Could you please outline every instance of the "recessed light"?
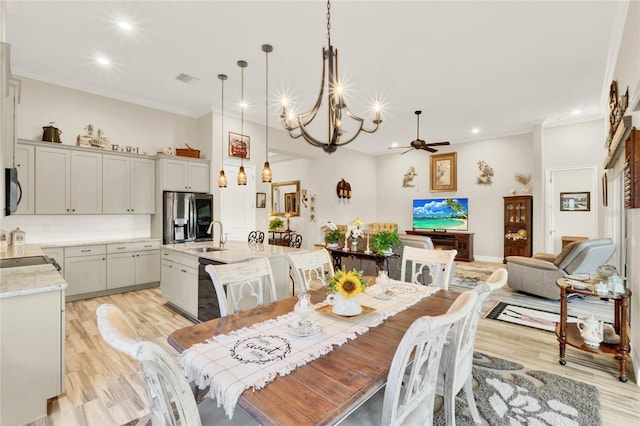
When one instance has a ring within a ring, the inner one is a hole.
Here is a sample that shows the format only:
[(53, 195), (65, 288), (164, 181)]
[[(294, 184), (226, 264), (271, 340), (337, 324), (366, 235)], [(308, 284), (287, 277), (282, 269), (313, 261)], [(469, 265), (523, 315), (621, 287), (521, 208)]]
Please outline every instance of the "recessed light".
[(581, 112), (581, 110), (577, 109), (570, 112), (572, 113), (570, 114), (575, 115), (579, 115)]
[(121, 21), (122, 22), (118, 22), (118, 26), (122, 29), (127, 31), (131, 31), (133, 28), (131, 24), (127, 22)]
[(103, 57), (99, 57), (95, 60), (97, 60), (97, 62), (103, 65), (110, 65), (110, 61), (107, 59)]
[(240, 103), (240, 107), (243, 109), (249, 108), (248, 107), (248, 106), (247, 102), (243, 101)]
[(471, 133), (474, 134), (476, 134), (480, 132), (480, 128), (476, 127), (475, 127), (471, 129)]

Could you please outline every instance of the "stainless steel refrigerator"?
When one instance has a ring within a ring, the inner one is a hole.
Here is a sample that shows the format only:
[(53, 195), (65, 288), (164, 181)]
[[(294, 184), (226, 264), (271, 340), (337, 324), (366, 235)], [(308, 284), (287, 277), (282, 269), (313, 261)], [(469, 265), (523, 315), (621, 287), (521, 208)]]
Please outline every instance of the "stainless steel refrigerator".
[(163, 243), (167, 244), (194, 241), (199, 241), (212, 240), (212, 235), (207, 233), (208, 228), (213, 218), (213, 199), (211, 194), (201, 193), (175, 192), (163, 191)]

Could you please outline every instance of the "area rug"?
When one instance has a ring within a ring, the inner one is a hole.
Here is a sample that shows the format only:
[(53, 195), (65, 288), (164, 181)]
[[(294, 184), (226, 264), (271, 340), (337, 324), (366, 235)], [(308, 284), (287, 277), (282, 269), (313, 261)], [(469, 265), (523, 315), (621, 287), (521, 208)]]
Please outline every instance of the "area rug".
[[(544, 330), (554, 332), (556, 327), (560, 320), (559, 314), (542, 310), (529, 308), (503, 302), (498, 302), (485, 316), (486, 318), (493, 319)], [(567, 315), (567, 323), (579, 321), (576, 317)]]
[(454, 275), (450, 283), (450, 285), (469, 289), (474, 288), (481, 282), (483, 282), (493, 273), (494, 269), (470, 266), (456, 261), (454, 268)]
[[(473, 380), (474, 397), (484, 425), (499, 426), (528, 425), (596, 426), (601, 424), (599, 391), (596, 387), (564, 377), (541, 371), (526, 369), (520, 364), (478, 353), (474, 353)], [(474, 425), (462, 390), (456, 401), (456, 425), (461, 426)], [(433, 425), (444, 426), (446, 422), (441, 397), (437, 398)]]

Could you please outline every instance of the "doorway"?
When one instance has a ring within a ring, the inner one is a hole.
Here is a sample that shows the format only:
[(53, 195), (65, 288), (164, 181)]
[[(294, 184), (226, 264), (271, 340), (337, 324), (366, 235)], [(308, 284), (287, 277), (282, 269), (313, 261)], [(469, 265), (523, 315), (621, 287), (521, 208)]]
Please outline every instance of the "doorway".
[(220, 206), (221, 218), (226, 236), (229, 240), (242, 241), (246, 241), (249, 232), (255, 229), (256, 220), (255, 207), (255, 166), (251, 165), (244, 165), (245, 172), (247, 175), (247, 184), (244, 186), (237, 185), (237, 177), (239, 169), (239, 165), (235, 164), (224, 164), (224, 169), (228, 181), (227, 188), (220, 188)]
[[(597, 238), (598, 232), (598, 202), (599, 198), (597, 170), (597, 166), (584, 166), (567, 168), (547, 169), (546, 173), (547, 177), (546, 203), (547, 207), (546, 234), (545, 252), (558, 253), (562, 250), (562, 237), (567, 236), (593, 238)], [(582, 207), (577, 209), (567, 208), (566, 199), (564, 207), (562, 206), (561, 193), (578, 194), (588, 193), (589, 202), (586, 208)]]

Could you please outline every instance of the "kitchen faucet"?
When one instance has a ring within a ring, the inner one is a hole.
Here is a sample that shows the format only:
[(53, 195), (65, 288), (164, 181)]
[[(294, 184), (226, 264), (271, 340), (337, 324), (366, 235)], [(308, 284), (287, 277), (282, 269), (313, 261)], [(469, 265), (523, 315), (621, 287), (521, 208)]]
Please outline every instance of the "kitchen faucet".
[(210, 224), (207, 231), (207, 234), (212, 234), (214, 224), (218, 223), (220, 226), (220, 236), (219, 243), (220, 247), (223, 247), (225, 243), (223, 229), (223, 225), (221, 221), (215, 220), (210, 223)]

